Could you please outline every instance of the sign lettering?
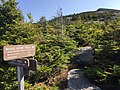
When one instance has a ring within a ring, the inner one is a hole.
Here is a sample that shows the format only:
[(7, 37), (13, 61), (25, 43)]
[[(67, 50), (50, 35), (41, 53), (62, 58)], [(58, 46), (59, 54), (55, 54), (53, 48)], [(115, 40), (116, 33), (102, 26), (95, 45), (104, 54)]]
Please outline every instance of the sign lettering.
[(25, 57), (30, 57), (35, 55), (35, 45), (31, 44), (33, 45), (14, 45), (8, 46), (4, 46), (3, 51), (3, 56), (5, 57), (3, 57), (5, 61), (11, 60), (18, 59)]

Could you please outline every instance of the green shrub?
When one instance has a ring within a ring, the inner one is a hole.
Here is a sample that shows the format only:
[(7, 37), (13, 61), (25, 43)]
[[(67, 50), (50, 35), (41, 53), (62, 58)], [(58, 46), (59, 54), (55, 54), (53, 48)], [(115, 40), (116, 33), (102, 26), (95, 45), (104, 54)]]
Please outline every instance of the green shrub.
[(113, 75), (118, 76), (120, 77), (120, 65), (114, 65), (113, 68)]
[(74, 53), (72, 52), (76, 47), (76, 42), (69, 38), (65, 36), (63, 37), (54, 35), (52, 36), (49, 35), (45, 37), (46, 39), (46, 41), (39, 44), (38, 44), (37, 48), (37, 52), (35, 58), (38, 60), (39, 64), (40, 69), (39, 67), (38, 72), (41, 72), (41, 75), (37, 73), (36, 75), (40, 78), (40, 76), (49, 77), (47, 76), (53, 75), (54, 77), (54, 73), (58, 71), (63, 69), (68, 68), (67, 64), (70, 63), (70, 59), (74, 56)]

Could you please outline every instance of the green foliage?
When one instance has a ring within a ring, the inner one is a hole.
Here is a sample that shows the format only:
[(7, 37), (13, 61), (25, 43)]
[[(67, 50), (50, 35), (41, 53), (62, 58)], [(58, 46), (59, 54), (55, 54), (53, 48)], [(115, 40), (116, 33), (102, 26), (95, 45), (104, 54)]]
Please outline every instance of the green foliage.
[[(92, 46), (94, 51), (94, 61), (95, 63), (93, 67), (86, 68), (85, 71), (86, 74), (89, 79), (100, 85), (106, 83), (110, 83), (117, 82), (113, 84), (118, 84), (120, 75), (119, 74), (119, 63), (117, 59), (118, 56), (119, 58), (119, 54), (120, 46), (119, 48), (120, 42), (119, 44), (120, 40), (119, 38), (120, 32), (119, 27), (120, 29), (119, 21), (119, 17), (117, 20), (115, 19), (110, 22), (106, 20), (106, 21), (102, 23), (98, 22), (92, 22), (92, 21), (89, 23), (83, 23), (85, 24), (78, 22), (80, 23), (76, 22), (75, 21), (68, 25), (67, 24), (66, 31), (66, 35), (67, 35), (78, 43), (77, 47), (82, 46)], [(112, 79), (113, 77), (115, 78), (114, 80)]]
[(120, 65), (114, 65), (113, 68), (113, 75), (118, 76), (120, 76)]
[(43, 84), (44, 85), (37, 85), (37, 84), (30, 89), (33, 90), (33, 89), (36, 90), (59, 90), (59, 87), (57, 86), (47, 86)]
[(95, 82), (100, 84), (106, 81), (110, 73), (106, 73), (106, 71), (98, 66), (97, 66), (90, 68), (86, 68), (85, 73), (86, 76), (93, 82)]
[[(115, 15), (111, 11), (103, 13), (90, 12), (86, 13), (77, 14), (66, 16), (61, 16), (61, 23), (57, 23), (57, 18), (54, 19), (48, 22), (45, 17), (41, 17), (39, 22), (37, 23), (33, 23), (33, 21), (32, 17), (30, 13), (27, 14), (29, 19), (30, 19), (30, 22), (24, 22), (23, 17), (20, 10), (18, 9), (17, 8), (17, 3), (13, 0), (7, 0), (9, 1), (2, 0), (2, 4), (0, 4), (0, 89), (5, 90), (9, 90), (13, 89), (15, 90), (17, 87), (17, 82), (16, 71), (14, 67), (9, 66), (6, 62), (2, 61), (3, 57), (2, 59), (3, 46), (7, 45), (28, 44), (35, 44), (36, 46), (36, 53), (35, 57), (38, 61), (38, 67), (37, 71), (30, 77), (26, 79), (30, 81), (25, 81), (25, 89), (29, 89), (34, 88), (34, 90), (57, 90), (58, 86), (53, 87), (49, 87), (45, 85), (41, 86), (37, 85), (32, 87), (32, 84), (47, 80), (49, 77), (53, 76), (57, 73), (64, 69), (68, 68), (68, 64), (71, 63), (71, 59), (74, 55), (73, 51), (77, 48), (81, 47), (82, 46), (92, 46), (94, 51), (94, 59), (95, 65), (94, 63), (93, 67), (89, 67), (85, 68), (85, 72), (86, 74), (91, 80), (100, 84), (102, 84), (106, 82), (110, 82), (111, 79), (114, 78), (118, 85), (120, 82), (120, 68), (119, 61), (117, 58), (119, 55), (120, 47), (120, 17), (112, 18), (112, 21), (108, 20)], [(102, 19), (104, 18), (105, 19), (101, 21), (101, 17)], [(63, 22), (62, 18), (63, 20), (64, 18), (64, 24)]]
[[(16, 6), (17, 6), (17, 3), (13, 0), (5, 1), (3, 0), (2, 3), (1, 5), (0, 3), (0, 83), (1, 81), (0, 86), (0, 88), (3, 90), (14, 90), (12, 89), (16, 90), (17, 88), (17, 77), (15, 68), (14, 68), (10, 66), (5, 62), (4, 63), (2, 56), (3, 58), (3, 46), (7, 45), (22, 44), (29, 44), (36, 43), (40, 40), (39, 36), (41, 35), (39, 29), (37, 30), (36, 29), (38, 28), (34, 25), (28, 23), (24, 23), (23, 21), (23, 17), (20, 11), (21, 10), (18, 10)], [(36, 30), (38, 32), (35, 32), (35, 30)]]
[(25, 90), (27, 89), (30, 89), (32, 87), (32, 83), (31, 85), (28, 81), (24, 81), (24, 84), (25, 88), (24, 86)]
[(8, 65), (7, 64), (7, 63), (0, 62), (0, 88), (4, 90), (9, 90), (18, 88), (17, 87), (17, 83), (18, 85), (17, 80), (17, 78), (16, 75), (17, 77), (16, 72), (15, 68), (11, 67)]
[(74, 56), (72, 55), (74, 55), (72, 51), (76, 48), (75, 42), (76, 44), (76, 42), (69, 38), (65, 36), (63, 37), (58, 36), (54, 35), (53, 36), (49, 35), (47, 35), (46, 37), (45, 35), (45, 40), (46, 38), (45, 42), (43, 42), (39, 44), (38, 43), (36, 57), (35, 57), (39, 62), (40, 64), (37, 74), (36, 74), (38, 78), (38, 75), (40, 75), (39, 78), (42, 76), (42, 78), (48, 77), (49, 75), (53, 75), (54, 77), (55, 72), (56, 72), (62, 69), (67, 68), (68, 68), (67, 65), (70, 61), (70, 58)]
[(59, 90), (59, 86), (48, 86), (44, 84), (37, 84), (37, 83), (33, 86), (26, 81), (25, 82), (25, 90)]
[[(119, 42), (118, 37), (115, 36), (117, 35), (113, 33), (115, 32), (119, 33), (120, 31), (118, 30), (117, 30), (120, 26), (116, 24), (120, 23), (119, 22), (119, 20), (113, 20), (113, 21), (101, 24), (101, 25), (98, 26), (100, 27), (96, 27), (97, 25), (92, 24), (92, 27), (93, 25), (95, 30), (94, 33), (92, 29), (92, 31), (93, 33), (86, 34), (90, 36), (87, 37), (93, 36), (89, 39), (87, 39), (88, 44), (93, 46), (95, 51), (93, 52), (95, 52), (94, 56), (95, 62), (95, 66), (98, 68), (92, 67), (91, 67), (86, 70), (87, 74), (87, 75), (90, 79), (91, 76), (95, 78), (91, 79), (95, 82), (99, 83), (99, 85), (102, 84), (104, 85), (104, 83), (112, 83), (117, 84), (119, 83), (115, 83), (113, 82), (118, 82), (120, 74), (119, 76), (119, 74), (118, 69), (115, 68), (119, 66), (116, 66), (116, 64), (118, 65), (116, 58), (118, 57), (120, 48), (119, 47)], [(89, 28), (87, 32), (89, 32), (90, 29)], [(103, 28), (104, 24), (106, 27)], [(111, 79), (114, 77), (114, 80)], [(115, 28), (113, 27), (118, 26)], [(117, 75), (117, 77), (115, 76)], [(116, 72), (116, 75), (115, 74)]]

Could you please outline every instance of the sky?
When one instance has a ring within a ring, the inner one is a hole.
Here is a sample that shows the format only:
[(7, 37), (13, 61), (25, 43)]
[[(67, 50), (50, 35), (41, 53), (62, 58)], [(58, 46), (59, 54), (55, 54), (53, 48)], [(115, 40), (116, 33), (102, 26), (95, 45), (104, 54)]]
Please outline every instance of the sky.
[(47, 20), (49, 20), (53, 18), (55, 16), (57, 16), (57, 12), (58, 8), (62, 8), (63, 15), (67, 15), (71, 14), (84, 12), (89, 11), (93, 11), (98, 9), (99, 8), (105, 8), (116, 9), (120, 10), (120, 0), (17, 0), (15, 1), (19, 2), (18, 7), (22, 12), (25, 18), (25, 20), (29, 20), (27, 19), (27, 15), (25, 14), (30, 13), (31, 13), (31, 16), (32, 14), (34, 20), (37, 21), (39, 21), (42, 16), (45, 16)]

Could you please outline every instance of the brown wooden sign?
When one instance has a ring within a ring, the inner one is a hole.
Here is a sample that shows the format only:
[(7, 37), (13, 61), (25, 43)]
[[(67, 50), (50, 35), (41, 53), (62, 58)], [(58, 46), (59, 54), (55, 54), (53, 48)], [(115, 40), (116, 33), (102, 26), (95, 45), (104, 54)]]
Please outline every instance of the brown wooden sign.
[[(33, 45), (18, 45), (4, 46), (3, 49), (3, 57), (5, 61), (17, 59), (23, 58), (26, 57), (34, 56), (35, 54), (35, 45), (31, 44)], [(21, 59), (21, 60), (22, 60), (23, 59)]]

